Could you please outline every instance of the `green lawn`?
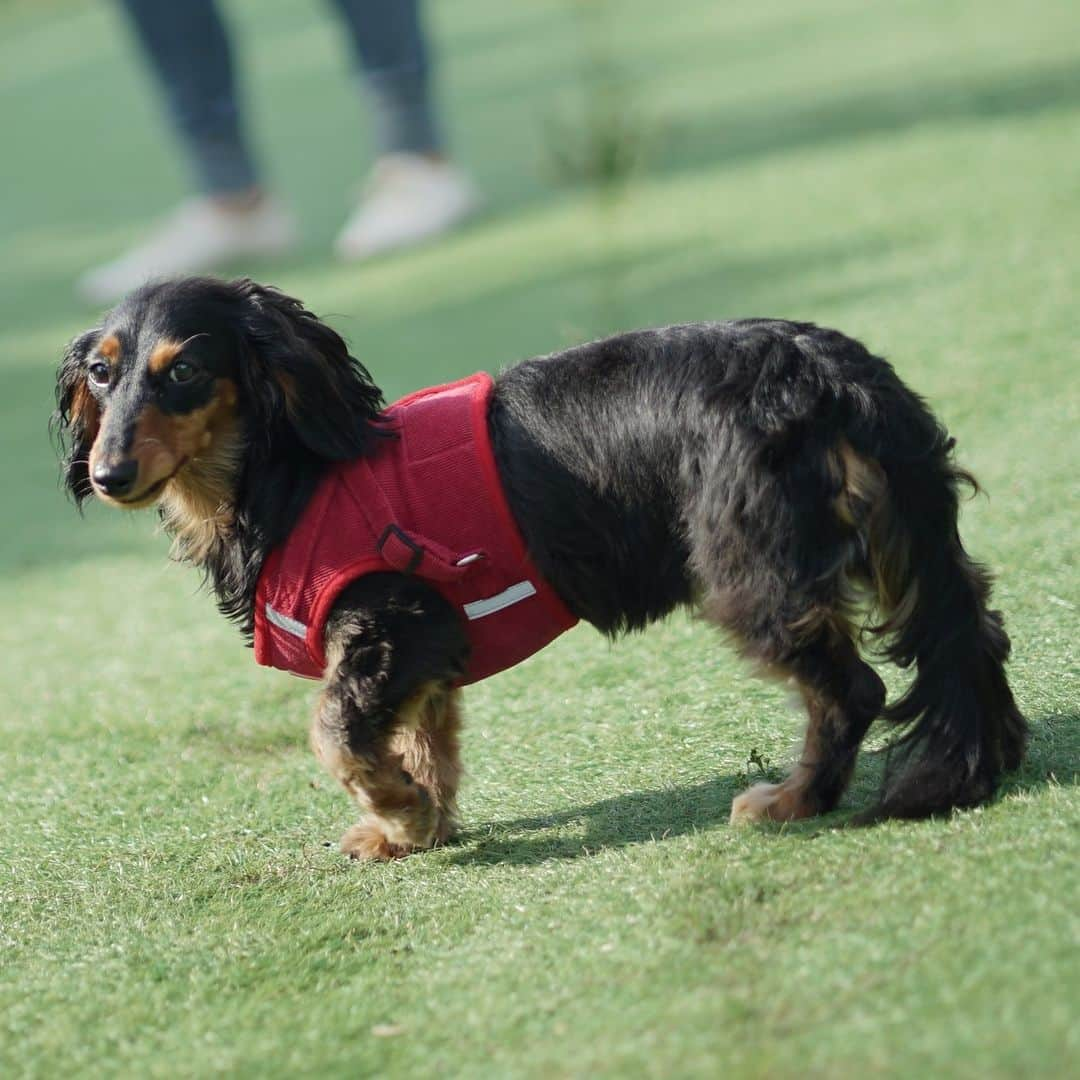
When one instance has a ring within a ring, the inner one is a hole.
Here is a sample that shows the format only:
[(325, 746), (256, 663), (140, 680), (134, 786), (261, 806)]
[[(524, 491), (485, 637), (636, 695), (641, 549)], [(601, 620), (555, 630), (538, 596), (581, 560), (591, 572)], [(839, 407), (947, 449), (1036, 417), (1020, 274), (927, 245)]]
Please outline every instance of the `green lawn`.
[(682, 617), (613, 648), (583, 626), (528, 663), (469, 691), (461, 842), (393, 865), (348, 865), (335, 850), (352, 813), (305, 746), (312, 686), (257, 667), (189, 570), (169, 564), (152, 519), (91, 508), (81, 522), (58, 490), (45, 427), (61, 345), (96, 316), (71, 299), (74, 274), (130, 239), (184, 191), (181, 165), (117, 21), (105, 4), (17, 2), (0, 8), (0, 176), (0, 350), (4, 527), (0, 535), (0, 800), (0, 1075), (536, 1077), (653, 1076), (1066, 1076), (1080, 1061), (1080, 712), (1078, 546), (1080, 211), (1080, 7), (1055, 0), (959, 0), (613, 3), (598, 39), (619, 67), (646, 163), (613, 208), (585, 184), (553, 182), (559, 136), (581, 128), (584, 23), (569, 0), (461, 0), (432, 6), (453, 140), (487, 193), (487, 214), (445, 244), (358, 270), (324, 257), (365, 164), (365, 135), (332, 21), (319, 3), (244, 0), (228, 5), (241, 29), (255, 122), (273, 181), (295, 203), (308, 231), (304, 252), (285, 265), (248, 268), (331, 316), (390, 395), (626, 326), (767, 313), (837, 325), (886, 355), (942, 414), (989, 493), (964, 511), (968, 545), (1001, 575), (997, 595), (1014, 640), (1013, 686), (1035, 729), (1030, 759), (993, 805), (947, 820), (855, 830), (835, 827), (872, 797), (881, 759), (868, 754), (840, 814), (793, 828), (729, 830), (727, 808), (761, 755), (778, 768), (795, 753), (802, 724), (778, 688), (755, 681), (709, 629)]

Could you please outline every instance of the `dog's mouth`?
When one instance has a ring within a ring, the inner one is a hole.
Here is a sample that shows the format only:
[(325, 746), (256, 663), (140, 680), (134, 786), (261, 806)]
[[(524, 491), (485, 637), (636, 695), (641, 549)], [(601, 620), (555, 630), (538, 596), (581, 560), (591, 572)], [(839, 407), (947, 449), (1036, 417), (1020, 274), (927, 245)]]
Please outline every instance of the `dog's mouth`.
[(186, 456), (181, 459), (170, 473), (154, 482), (141, 492), (137, 494), (124, 497), (109, 495), (95, 485), (95, 493), (105, 501), (126, 509), (139, 509), (150, 505), (155, 502), (162, 493), (167, 485), (188, 462), (190, 458)]

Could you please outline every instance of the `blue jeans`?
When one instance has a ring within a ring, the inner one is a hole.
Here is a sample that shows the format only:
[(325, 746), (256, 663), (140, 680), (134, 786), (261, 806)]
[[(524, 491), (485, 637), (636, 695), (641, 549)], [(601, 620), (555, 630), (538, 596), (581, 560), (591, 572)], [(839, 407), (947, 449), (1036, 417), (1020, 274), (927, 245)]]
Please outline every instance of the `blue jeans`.
[[(236, 192), (258, 184), (257, 167), (239, 115), (230, 42), (214, 0), (121, 0), (139, 41), (166, 94), (170, 114), (194, 164), (201, 187), (208, 193)], [(351, 38), (361, 76), (374, 110), (377, 152), (439, 152), (442, 143), (429, 91), (429, 62), (419, 14), (419, 0), (331, 0), (340, 12)]]

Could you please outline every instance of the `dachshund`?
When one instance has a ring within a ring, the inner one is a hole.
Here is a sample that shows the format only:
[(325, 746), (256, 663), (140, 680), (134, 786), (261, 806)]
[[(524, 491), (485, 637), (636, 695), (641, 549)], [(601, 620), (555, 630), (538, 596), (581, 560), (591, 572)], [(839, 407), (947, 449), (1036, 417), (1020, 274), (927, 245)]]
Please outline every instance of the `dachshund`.
[[(454, 829), (462, 686), (529, 654), (580, 618), (614, 639), (686, 607), (723, 629), (759, 670), (794, 685), (809, 715), (802, 754), (782, 783), (754, 785), (733, 800), (732, 822), (789, 821), (831, 811), (846, 788), (866, 729), (879, 716), (897, 727), (878, 797), (857, 820), (925, 817), (981, 803), (1023, 758), (1028, 732), (1003, 671), (1011, 647), (999, 612), (988, 607), (992, 578), (966, 554), (957, 530), (959, 488), (975, 481), (953, 461), (953, 439), (887, 362), (841, 333), (806, 323), (756, 318), (633, 331), (533, 359), (390, 405), (339, 335), (292, 297), (250, 280), (188, 278), (144, 285), (70, 344), (59, 368), (55, 422), (65, 484), (79, 507), (88, 495), (127, 509), (156, 506), (178, 557), (202, 568), (225, 614), (267, 662), (324, 680), (311, 735), (316, 755), (359, 805), (362, 819), (342, 839), (342, 851), (353, 858), (396, 858), (446, 842)], [(884, 683), (859, 653), (866, 640), (915, 675), (907, 691), (887, 706)]]

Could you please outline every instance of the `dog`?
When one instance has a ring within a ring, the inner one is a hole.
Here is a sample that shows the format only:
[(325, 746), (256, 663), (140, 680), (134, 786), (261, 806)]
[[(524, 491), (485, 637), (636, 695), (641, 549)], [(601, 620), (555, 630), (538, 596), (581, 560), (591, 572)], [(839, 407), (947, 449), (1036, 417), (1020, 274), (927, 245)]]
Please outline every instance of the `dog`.
[[(723, 629), (759, 670), (795, 686), (809, 716), (802, 755), (782, 783), (754, 785), (733, 800), (732, 822), (791, 821), (833, 810), (850, 780), (861, 740), (878, 716), (899, 727), (877, 801), (858, 820), (924, 817), (983, 802), (1022, 760), (1028, 733), (1003, 671), (1011, 647), (999, 612), (988, 608), (991, 576), (967, 555), (957, 532), (958, 488), (975, 481), (953, 461), (953, 439), (888, 363), (841, 333), (806, 323), (758, 318), (627, 332), (413, 396), (391, 407), (339, 335), (289, 295), (251, 281), (190, 278), (146, 285), (69, 344), (59, 369), (55, 421), (67, 489), (79, 506), (89, 494), (126, 510), (156, 505), (177, 556), (203, 569), (224, 613), (256, 647), (260, 661), (324, 679), (310, 740), (319, 759), (357, 802), (363, 815), (340, 845), (353, 858), (391, 859), (447, 842), (453, 832), (460, 762), (461, 687), (533, 652), (580, 618), (614, 639), (687, 607)], [(890, 661), (917, 669), (909, 690), (886, 707), (884, 684), (858, 651), (865, 639), (876, 640)], [(881, 617), (864, 626), (868, 602)]]

